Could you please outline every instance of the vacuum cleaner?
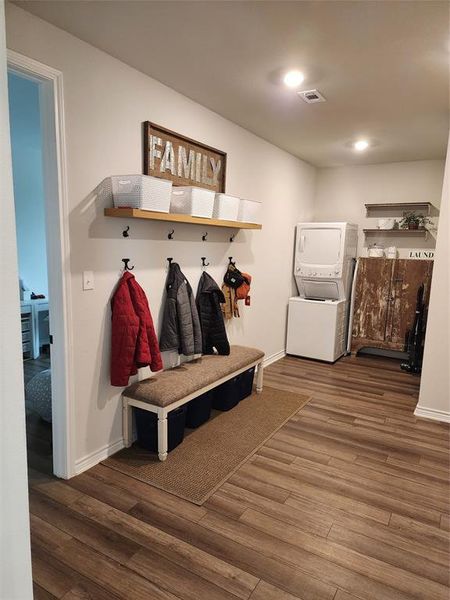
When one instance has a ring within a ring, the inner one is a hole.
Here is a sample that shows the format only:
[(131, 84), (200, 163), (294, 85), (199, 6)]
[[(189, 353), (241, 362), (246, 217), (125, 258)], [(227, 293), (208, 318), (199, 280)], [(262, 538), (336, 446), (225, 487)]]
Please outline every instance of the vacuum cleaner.
[(425, 312), (426, 308), (424, 304), (424, 284), (421, 284), (418, 290), (417, 295), (415, 315), (414, 323), (412, 327), (407, 333), (406, 349), (408, 353), (408, 361), (400, 365), (401, 369), (408, 372), (417, 374), (421, 372), (423, 355), (423, 350), (425, 330)]

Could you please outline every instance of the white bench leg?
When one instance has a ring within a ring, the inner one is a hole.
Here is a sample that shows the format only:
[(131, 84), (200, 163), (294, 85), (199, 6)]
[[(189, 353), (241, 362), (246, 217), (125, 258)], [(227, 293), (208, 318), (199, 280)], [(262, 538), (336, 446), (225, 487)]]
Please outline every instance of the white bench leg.
[(256, 388), (257, 393), (261, 393), (263, 389), (263, 364), (261, 361), (257, 366)]
[(123, 398), (122, 401), (123, 426), (123, 430), (124, 446), (127, 448), (131, 446), (132, 438), (132, 415), (131, 406), (129, 406), (127, 398)]
[(158, 456), (160, 461), (165, 461), (167, 457), (168, 451), (168, 427), (167, 414), (158, 414)]

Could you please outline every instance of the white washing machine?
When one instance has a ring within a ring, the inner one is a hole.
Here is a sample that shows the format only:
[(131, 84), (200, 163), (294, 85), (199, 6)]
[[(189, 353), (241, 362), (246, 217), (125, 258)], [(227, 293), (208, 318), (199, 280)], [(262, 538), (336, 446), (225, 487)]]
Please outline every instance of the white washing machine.
[(357, 226), (346, 222), (316, 223), (307, 222), (297, 224), (294, 273), (299, 295), (289, 300), (287, 344), (287, 353), (294, 355), (331, 362), (335, 361), (346, 352), (346, 341), (347, 319), (354, 262), (357, 245)]
[(334, 362), (345, 353), (346, 345), (346, 315), (347, 300), (314, 300), (297, 297), (291, 297), (289, 301), (287, 345), (287, 354), (305, 357), (330, 362)]

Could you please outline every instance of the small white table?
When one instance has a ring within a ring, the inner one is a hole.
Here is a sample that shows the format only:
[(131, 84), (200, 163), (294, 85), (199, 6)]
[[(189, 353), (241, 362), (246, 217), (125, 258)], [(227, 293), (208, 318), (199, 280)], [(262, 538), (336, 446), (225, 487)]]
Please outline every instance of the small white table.
[(21, 315), (31, 314), (31, 339), (29, 340), (32, 346), (32, 350), (31, 351), (33, 359), (37, 359), (39, 357), (41, 344), (39, 322), (40, 313), (49, 311), (49, 306), (48, 299), (38, 299), (32, 300), (21, 301)]

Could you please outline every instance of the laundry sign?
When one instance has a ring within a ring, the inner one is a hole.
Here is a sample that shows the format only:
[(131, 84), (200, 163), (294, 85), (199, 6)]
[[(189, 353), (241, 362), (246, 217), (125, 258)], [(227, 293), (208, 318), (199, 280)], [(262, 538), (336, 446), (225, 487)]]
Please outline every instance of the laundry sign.
[(225, 192), (226, 158), (226, 153), (208, 146), (147, 121), (144, 125), (144, 174), (171, 180), (174, 185), (188, 185), (206, 188), (218, 192)]
[(433, 260), (435, 255), (435, 251), (433, 250), (410, 250), (409, 253), (408, 258), (413, 259), (424, 259)]

